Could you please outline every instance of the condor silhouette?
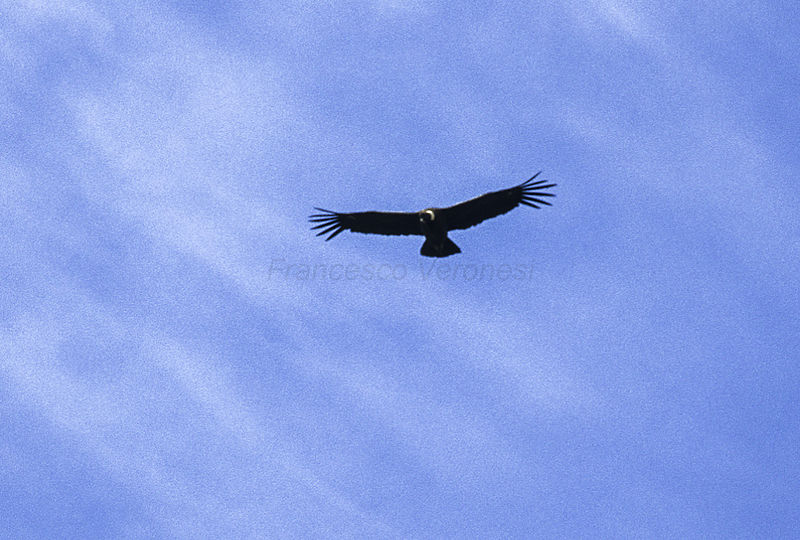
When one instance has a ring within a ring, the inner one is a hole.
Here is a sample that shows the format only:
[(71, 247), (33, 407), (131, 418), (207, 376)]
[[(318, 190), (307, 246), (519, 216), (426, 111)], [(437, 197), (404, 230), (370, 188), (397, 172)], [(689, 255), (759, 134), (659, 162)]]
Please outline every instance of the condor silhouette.
[(543, 198), (555, 195), (544, 191), (557, 185), (546, 184), (544, 180), (533, 182), (541, 174), (541, 170), (528, 180), (517, 186), (503, 190), (491, 192), (447, 208), (429, 208), (416, 212), (378, 212), (374, 211), (350, 213), (340, 213), (314, 207), (322, 213), (311, 215), (308, 220), (315, 224), (312, 229), (322, 229), (316, 236), (328, 234), (326, 242), (345, 230), (360, 233), (390, 235), (422, 235), (426, 238), (420, 250), (421, 255), (429, 257), (445, 257), (462, 252), (459, 248), (447, 235), (448, 231), (469, 228), (489, 219), (508, 212), (521, 204), (537, 208), (541, 205), (552, 206)]

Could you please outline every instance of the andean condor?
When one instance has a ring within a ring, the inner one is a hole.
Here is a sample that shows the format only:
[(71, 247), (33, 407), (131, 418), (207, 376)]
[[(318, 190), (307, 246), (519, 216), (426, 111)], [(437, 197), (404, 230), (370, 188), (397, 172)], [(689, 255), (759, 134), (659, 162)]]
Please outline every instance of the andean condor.
[(374, 211), (350, 213), (340, 213), (314, 207), (322, 213), (311, 215), (308, 220), (315, 224), (312, 229), (322, 229), (316, 236), (332, 233), (325, 240), (329, 240), (345, 230), (362, 233), (389, 235), (424, 235), (426, 239), (420, 250), (421, 255), (429, 257), (446, 257), (462, 251), (447, 235), (448, 231), (472, 227), (486, 220), (508, 212), (521, 204), (537, 208), (541, 205), (551, 206), (543, 197), (554, 197), (554, 194), (542, 191), (556, 186), (556, 184), (546, 184), (544, 180), (534, 182), (541, 170), (528, 180), (514, 187), (485, 194), (447, 208), (429, 208), (416, 212), (378, 212)]

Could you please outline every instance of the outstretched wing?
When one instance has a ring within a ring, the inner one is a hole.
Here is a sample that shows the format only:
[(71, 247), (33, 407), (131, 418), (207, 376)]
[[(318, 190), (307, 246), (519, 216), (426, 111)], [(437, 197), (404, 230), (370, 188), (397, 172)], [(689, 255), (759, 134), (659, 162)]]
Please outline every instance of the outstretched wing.
[(417, 213), (391, 212), (378, 212), (374, 211), (353, 213), (339, 213), (315, 207), (320, 213), (311, 215), (308, 220), (315, 224), (312, 229), (323, 229), (316, 234), (319, 236), (331, 233), (325, 240), (328, 241), (343, 231), (348, 229), (354, 232), (370, 234), (395, 235), (422, 235)]
[(503, 190), (488, 193), (450, 207), (441, 210), (449, 230), (456, 229), (465, 229), (477, 225), (483, 221), (508, 212), (521, 204), (537, 208), (541, 205), (552, 205), (543, 198), (556, 196), (543, 190), (556, 186), (556, 184), (546, 184), (544, 180), (533, 182), (541, 171), (525, 182), (517, 186)]

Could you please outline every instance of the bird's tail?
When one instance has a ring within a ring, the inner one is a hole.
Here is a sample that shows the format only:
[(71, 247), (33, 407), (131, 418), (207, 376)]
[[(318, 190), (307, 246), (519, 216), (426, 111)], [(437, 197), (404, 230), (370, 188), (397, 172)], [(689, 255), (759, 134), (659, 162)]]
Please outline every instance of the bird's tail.
[(430, 239), (426, 239), (422, 246), (420, 251), (421, 255), (429, 257), (438, 257), (440, 258), (449, 256), (461, 252), (460, 248), (451, 240), (445, 236), (443, 243), (436, 243)]

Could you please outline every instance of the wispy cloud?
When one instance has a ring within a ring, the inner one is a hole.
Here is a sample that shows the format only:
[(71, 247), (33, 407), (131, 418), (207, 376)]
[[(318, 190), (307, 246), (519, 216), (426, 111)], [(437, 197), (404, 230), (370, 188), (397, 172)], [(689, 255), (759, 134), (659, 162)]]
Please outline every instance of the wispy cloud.
[[(296, 504), (315, 505), (322, 499), (326, 517), (316, 524), (317, 531), (340, 531), (392, 534), (390, 528), (365, 513), (298, 462), (285, 442), (241, 403), (235, 386), (222, 375), (223, 370), (195, 351), (190, 351), (155, 331), (115, 319), (107, 310), (69, 288), (49, 290), (50, 304), (40, 306), (41, 314), (28, 313), (2, 334), (3, 373), (13, 384), (15, 398), (39, 412), (57, 429), (64, 430), (84, 446), (115, 479), (145, 497), (158, 499), (162, 508), (152, 514), (177, 536), (189, 537), (215, 530), (222, 534), (243, 531), (253, 532), (268, 507), (279, 513), (262, 523), (264, 534), (282, 528), (292, 531), (291, 518), (282, 507), (291, 499)], [(122, 340), (137, 345), (135, 357), (100, 357), (91, 371), (110, 372), (99, 378), (90, 371), (77, 373), (69, 342), (82, 337), (91, 349), (102, 345), (91, 341), (92, 334), (112, 347)], [(225, 476), (244, 466), (252, 471), (244, 486)], [(188, 450), (193, 456), (191, 464), (178, 461)], [(213, 472), (207, 468), (212, 460), (217, 463)], [(65, 280), (50, 275), (52, 283)]]

